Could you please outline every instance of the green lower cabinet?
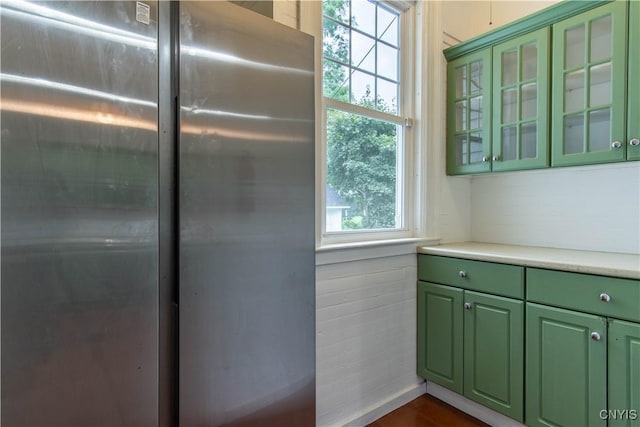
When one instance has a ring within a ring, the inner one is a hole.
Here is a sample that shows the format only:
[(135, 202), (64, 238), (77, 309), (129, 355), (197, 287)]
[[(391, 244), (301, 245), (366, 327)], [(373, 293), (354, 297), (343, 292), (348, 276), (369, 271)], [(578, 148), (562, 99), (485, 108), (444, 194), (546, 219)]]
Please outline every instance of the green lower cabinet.
[(516, 300), (468, 291), (464, 292), (465, 309), (464, 320), (464, 395), (470, 399), (519, 421), (523, 421), (523, 302)]
[(458, 288), (419, 281), (418, 286), (418, 326), (418, 375), (519, 421), (523, 421), (523, 301), (469, 291)]
[(606, 415), (610, 427), (614, 426), (635, 427), (640, 426), (640, 324), (616, 320), (611, 320), (609, 326), (608, 347), (609, 351), (608, 388), (608, 411)]
[(526, 425), (532, 426), (606, 426), (606, 421), (601, 412), (607, 408), (607, 324), (605, 318), (573, 311), (527, 303), (526, 310)]
[(462, 305), (463, 291), (457, 288), (424, 282), (418, 282), (418, 323), (417, 327), (418, 337), (418, 374), (424, 378), (461, 394), (463, 390), (463, 320)]

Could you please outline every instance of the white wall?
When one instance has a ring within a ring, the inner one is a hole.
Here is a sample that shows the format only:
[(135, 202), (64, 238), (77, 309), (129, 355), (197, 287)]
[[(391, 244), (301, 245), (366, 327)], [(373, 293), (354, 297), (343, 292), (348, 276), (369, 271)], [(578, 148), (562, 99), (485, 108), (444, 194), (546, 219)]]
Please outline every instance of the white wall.
[[(424, 381), (416, 375), (416, 254), (396, 256), (317, 266), (317, 302), (317, 426), (360, 425), (367, 424), (387, 412), (425, 392)], [(393, 405), (380, 412), (375, 410), (389, 405)]]
[(478, 176), (473, 178), (471, 188), (471, 227), (473, 240), (487, 242), (627, 253), (640, 253), (640, 166), (637, 161), (610, 165), (590, 166)]

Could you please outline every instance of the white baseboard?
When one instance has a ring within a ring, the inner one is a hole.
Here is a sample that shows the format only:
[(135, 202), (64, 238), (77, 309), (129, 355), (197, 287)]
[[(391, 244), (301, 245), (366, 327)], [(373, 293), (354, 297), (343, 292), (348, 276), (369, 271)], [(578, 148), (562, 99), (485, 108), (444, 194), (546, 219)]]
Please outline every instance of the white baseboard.
[(425, 383), (420, 383), (411, 386), (392, 396), (389, 399), (369, 407), (360, 413), (358, 416), (343, 424), (344, 427), (361, 427), (371, 423), (392, 411), (400, 407), (426, 393)]
[(439, 385), (428, 381), (426, 389), (427, 393), (476, 418), (494, 427), (526, 427), (525, 425), (477, 403), (469, 399)]

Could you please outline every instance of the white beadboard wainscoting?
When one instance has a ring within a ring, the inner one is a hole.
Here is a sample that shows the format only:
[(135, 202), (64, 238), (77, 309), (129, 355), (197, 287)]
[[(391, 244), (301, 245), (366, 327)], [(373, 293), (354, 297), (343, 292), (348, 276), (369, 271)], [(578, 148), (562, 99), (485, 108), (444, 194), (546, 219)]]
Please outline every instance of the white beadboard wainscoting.
[(474, 176), (471, 183), (471, 237), (473, 241), (608, 252), (640, 253), (640, 162), (629, 162), (594, 166), (586, 166)]
[(417, 258), (415, 253), (345, 262), (319, 263), (316, 274), (317, 340), (317, 426), (362, 426), (425, 393), (425, 382), (416, 375), (416, 280)]

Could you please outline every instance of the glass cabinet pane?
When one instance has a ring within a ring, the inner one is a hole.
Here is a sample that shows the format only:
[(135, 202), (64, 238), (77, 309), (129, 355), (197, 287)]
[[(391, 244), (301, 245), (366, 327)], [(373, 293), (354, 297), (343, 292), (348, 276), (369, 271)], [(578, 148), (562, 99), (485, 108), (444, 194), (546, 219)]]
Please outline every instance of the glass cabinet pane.
[(467, 148), (468, 146), (466, 133), (462, 135), (456, 135), (455, 139), (456, 157), (456, 165), (466, 165), (468, 156), (467, 153)]
[(472, 132), (469, 137), (470, 145), (470, 163), (478, 163), (482, 162), (483, 152), (483, 140), (481, 132)]
[(524, 120), (534, 119), (537, 115), (537, 83), (530, 83), (522, 86), (521, 91), (521, 119)]
[(455, 120), (456, 126), (455, 125), (456, 132), (463, 131), (467, 129), (467, 117), (466, 100), (462, 100), (464, 101), (459, 101), (455, 103), (455, 108), (456, 116)]
[(455, 68), (455, 94), (456, 98), (460, 98), (466, 96), (466, 90), (467, 86), (466, 83), (466, 79), (467, 65)]
[(568, 73), (565, 76), (565, 111), (573, 111), (580, 110), (585, 108), (585, 93), (584, 70), (579, 70), (574, 72)]
[(565, 34), (565, 68), (567, 69), (586, 64), (585, 63), (585, 25), (582, 24), (575, 27), (568, 29)]
[(522, 126), (521, 131), (521, 158), (535, 158), (537, 155), (537, 149), (536, 145), (537, 141), (537, 127), (535, 123), (530, 123)]
[(505, 86), (515, 83), (517, 79), (517, 50), (513, 50), (502, 53), (502, 85)]
[(589, 151), (607, 151), (611, 148), (610, 123), (610, 111), (607, 107), (607, 109), (592, 111), (589, 114)]
[(470, 64), (470, 93), (471, 95), (479, 93), (482, 91), (482, 63), (479, 61), (475, 61)]
[(482, 126), (482, 96), (478, 96), (470, 99), (470, 103), (469, 112), (470, 120), (469, 129), (480, 129)]
[(517, 126), (511, 126), (503, 128), (502, 133), (502, 160), (506, 161), (511, 160), (515, 160), (517, 157)]
[(564, 150), (564, 154), (575, 154), (584, 152), (584, 116), (581, 112), (580, 114), (566, 116), (564, 122), (564, 133), (565, 137), (563, 145)]
[(604, 63), (590, 68), (590, 101), (589, 103), (590, 107), (611, 103), (611, 63)]
[(537, 74), (537, 48), (536, 44), (529, 44), (522, 47), (522, 80), (527, 80), (536, 78)]
[(517, 91), (514, 87), (513, 89), (502, 90), (502, 123), (512, 123), (517, 120)]
[(599, 18), (591, 22), (590, 41), (590, 61), (593, 62), (609, 59), (612, 54), (612, 18), (610, 14), (601, 18)]

